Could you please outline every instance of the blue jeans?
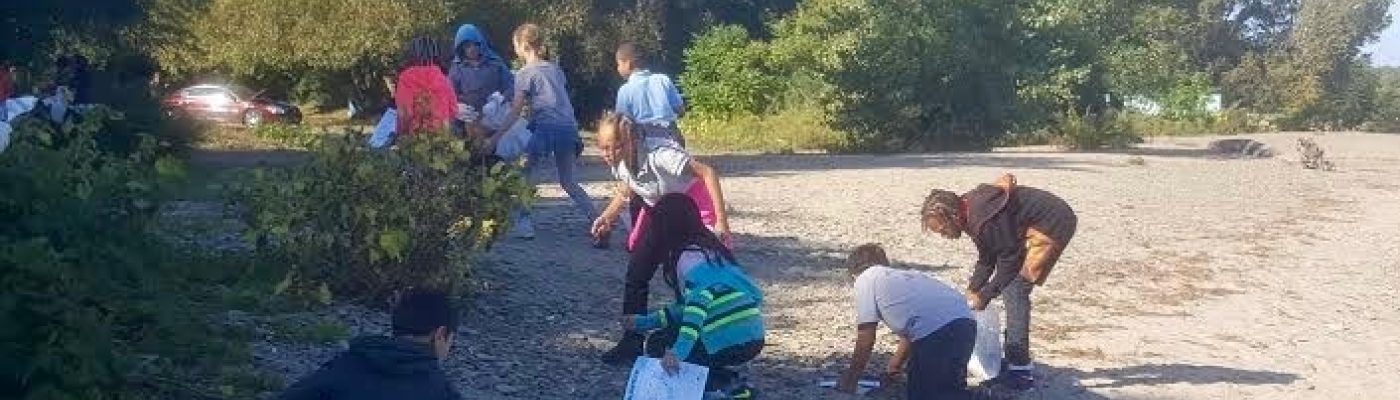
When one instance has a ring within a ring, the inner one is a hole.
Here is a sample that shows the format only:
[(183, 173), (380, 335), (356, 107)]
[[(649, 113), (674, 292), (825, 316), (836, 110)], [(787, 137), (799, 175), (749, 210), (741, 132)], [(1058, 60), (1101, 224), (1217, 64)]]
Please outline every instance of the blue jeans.
[[(576, 209), (588, 219), (589, 223), (597, 216), (597, 212), (591, 200), (576, 178), (574, 172), (578, 157), (578, 146), (582, 143), (577, 127), (560, 127), (542, 125), (531, 127), (532, 136), (530, 141), (528, 157), (524, 165), (524, 170), (528, 183), (533, 186), (538, 183), (538, 166), (552, 154), (560, 185), (572, 200)], [(529, 210), (522, 210), (521, 217), (529, 218)]]

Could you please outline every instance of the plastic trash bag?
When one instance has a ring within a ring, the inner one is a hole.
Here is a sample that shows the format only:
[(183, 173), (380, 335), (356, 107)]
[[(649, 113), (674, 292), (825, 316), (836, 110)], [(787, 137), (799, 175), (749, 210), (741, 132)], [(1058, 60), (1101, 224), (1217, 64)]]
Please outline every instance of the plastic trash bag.
[(1000, 303), (991, 303), (982, 311), (973, 311), (973, 316), (978, 325), (977, 334), (973, 352), (968, 364), (968, 370), (971, 375), (979, 379), (986, 380), (994, 378), (1000, 373), (1003, 354), (1001, 342), (1002, 329), (1001, 324), (1003, 312)]
[(11, 135), (12, 129), (8, 122), (0, 121), (0, 153), (3, 153), (7, 148), (11, 140)]
[(394, 136), (397, 125), (397, 113), (395, 108), (390, 108), (384, 112), (374, 130), (372, 135), (369, 140), (369, 145), (373, 148), (382, 148), (387, 146), (391, 143)]
[(496, 144), (495, 155), (506, 160), (513, 160), (518, 158), (525, 153), (531, 140), (532, 134), (526, 127), (526, 122), (523, 120), (517, 120), (515, 124), (508, 130), (501, 135), (503, 135)]
[(5, 118), (4, 122), (12, 122), (20, 116), (33, 110), (37, 105), (39, 101), (36, 97), (30, 96), (18, 97), (5, 100), (4, 105), (5, 110), (4, 113)]
[(486, 103), (483, 106), (480, 113), (480, 121), (482, 125), (491, 130), (495, 131), (500, 130), (505, 126), (509, 111), (509, 105), (505, 103), (505, 97), (498, 92), (493, 92), (488, 98)]

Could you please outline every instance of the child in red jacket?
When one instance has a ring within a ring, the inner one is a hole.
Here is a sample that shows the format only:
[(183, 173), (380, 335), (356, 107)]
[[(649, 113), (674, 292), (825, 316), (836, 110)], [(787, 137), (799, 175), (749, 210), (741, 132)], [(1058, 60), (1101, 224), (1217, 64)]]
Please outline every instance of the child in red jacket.
[(411, 40), (406, 46), (404, 68), (399, 72), (394, 93), (396, 109), (398, 114), (397, 135), (411, 135), (423, 132), (446, 132), (455, 113), (456, 99), (451, 83), (443, 72), (444, 53), (438, 41), (429, 37), (421, 37)]

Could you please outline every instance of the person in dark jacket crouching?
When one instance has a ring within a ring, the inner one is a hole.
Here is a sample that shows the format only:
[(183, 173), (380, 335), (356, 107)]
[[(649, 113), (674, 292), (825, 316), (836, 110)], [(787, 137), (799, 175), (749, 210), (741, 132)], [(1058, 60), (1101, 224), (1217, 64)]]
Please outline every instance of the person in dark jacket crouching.
[(925, 230), (937, 233), (949, 239), (958, 239), (965, 233), (971, 238), (979, 255), (965, 295), (972, 310), (983, 310), (991, 300), (1000, 296), (1005, 304), (1006, 322), (1004, 349), (1006, 374), (1001, 374), (988, 385), (1016, 392), (1024, 392), (1035, 388), (1030, 351), (1031, 290), (1036, 286), (1043, 284), (1076, 232), (1078, 220), (1075, 212), (1065, 200), (1045, 190), (1017, 185), (1014, 175), (1006, 174), (994, 184), (983, 184), (962, 195), (939, 189), (932, 190), (921, 209), (921, 223)]
[(367, 336), (354, 339), (347, 350), (325, 364), (317, 371), (293, 384), (276, 398), (282, 400), (377, 400), (383, 399), (450, 400), (461, 399), (460, 395), (448, 381), (439, 361), (448, 357), (454, 338), (459, 316), (446, 295), (433, 292), (416, 292), (405, 295), (399, 302), (392, 313), (392, 336)]

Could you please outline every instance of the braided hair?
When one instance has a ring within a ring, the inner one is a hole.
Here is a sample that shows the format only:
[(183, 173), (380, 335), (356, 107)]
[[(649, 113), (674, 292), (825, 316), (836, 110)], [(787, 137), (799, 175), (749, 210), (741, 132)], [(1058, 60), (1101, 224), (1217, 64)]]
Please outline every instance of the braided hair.
[(441, 68), (446, 59), (443, 45), (435, 38), (431, 36), (419, 36), (410, 40), (406, 45), (404, 49), (403, 60), (403, 68), (422, 66), (436, 66)]
[(939, 233), (950, 238), (958, 238), (961, 234), (962, 228), (961, 208), (962, 200), (960, 196), (950, 191), (934, 188), (926, 198), (920, 212), (922, 229), (929, 230), (930, 221), (943, 229)]
[(711, 263), (724, 261), (733, 264), (737, 262), (732, 252), (722, 243), (718, 236), (703, 223), (698, 206), (688, 195), (680, 193), (673, 193), (662, 196), (650, 210), (644, 240), (650, 240), (654, 250), (665, 256), (662, 266), (664, 280), (679, 296), (680, 288), (677, 265), (682, 252), (697, 247), (704, 253), (707, 261)]

